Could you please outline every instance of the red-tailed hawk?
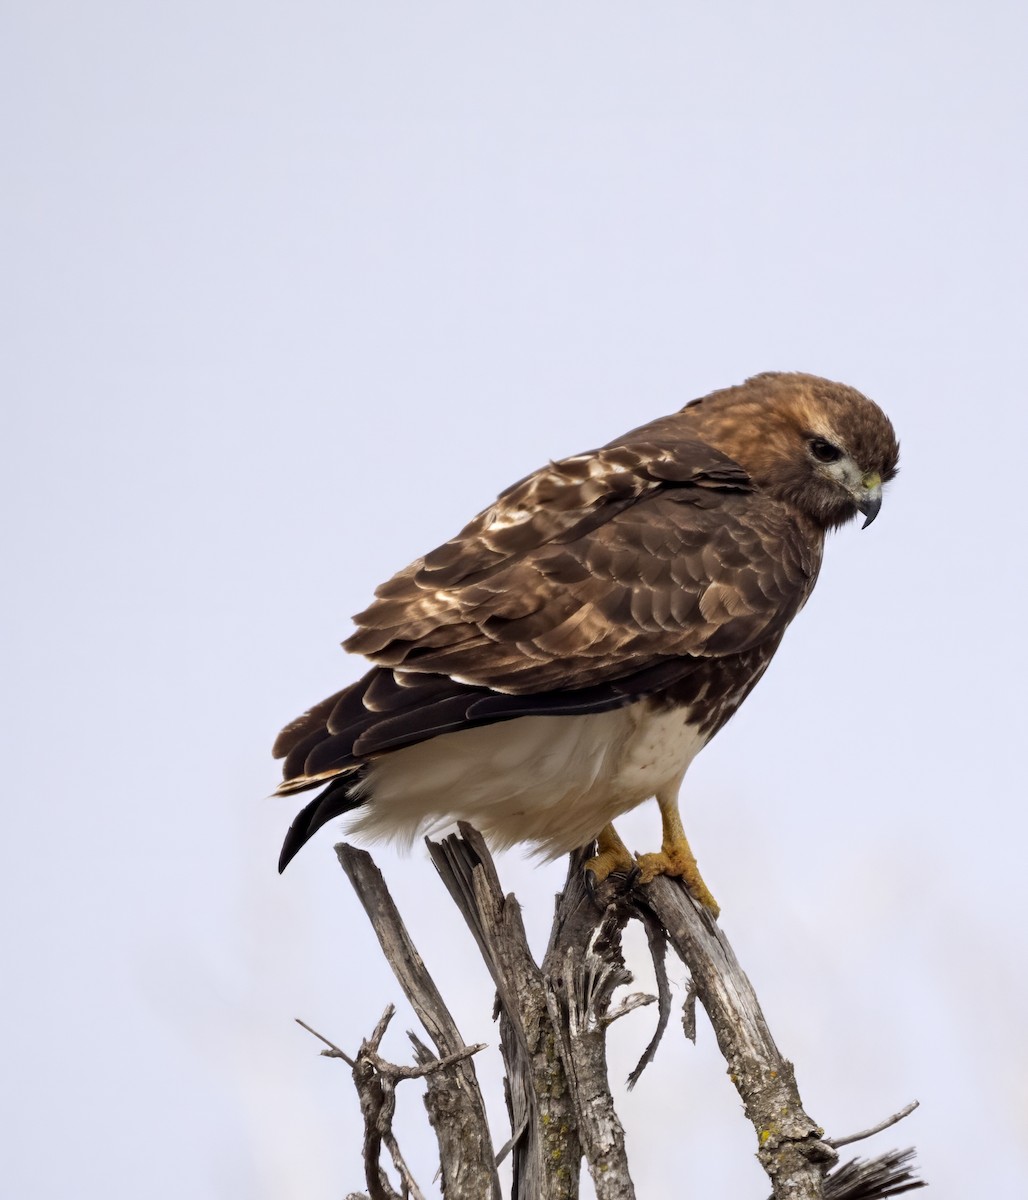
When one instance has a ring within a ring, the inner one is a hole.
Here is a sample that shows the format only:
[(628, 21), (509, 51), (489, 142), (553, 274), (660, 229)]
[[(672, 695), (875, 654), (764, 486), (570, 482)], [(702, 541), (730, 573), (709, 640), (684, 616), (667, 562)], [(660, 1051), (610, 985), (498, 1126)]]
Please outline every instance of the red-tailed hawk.
[(312, 708), (282, 731), (273, 751), (285, 760), (280, 795), (324, 787), (296, 818), (284, 841), (281, 870), (322, 824), (353, 810), (352, 833), (405, 840), (458, 818), (472, 822), (497, 848), (528, 842), (550, 858), (599, 840), (592, 868), (598, 877), (636, 864), (610, 825), (620, 814), (655, 796), (663, 819), (663, 850), (639, 859), (644, 881), (659, 873), (677, 874), (716, 912), (685, 838), (677, 807), (678, 790), (691, 759), (730, 718), (759, 679), (817, 579), (826, 532), (862, 512), (868, 525), (879, 512), (883, 484), (897, 473), (898, 447), (891, 423), (874, 403), (852, 388), (809, 375), (768, 373), (703, 398), (591, 452), (552, 463), (507, 490), (458, 535), (382, 584), (345, 646), (375, 664), (361, 680)]

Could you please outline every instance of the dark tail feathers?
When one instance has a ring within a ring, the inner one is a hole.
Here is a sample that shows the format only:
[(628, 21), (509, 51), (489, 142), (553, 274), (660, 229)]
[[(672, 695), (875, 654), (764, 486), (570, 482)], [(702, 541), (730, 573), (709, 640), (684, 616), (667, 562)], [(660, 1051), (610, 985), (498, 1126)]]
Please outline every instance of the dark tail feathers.
[(326, 823), (358, 807), (364, 800), (351, 794), (363, 775), (363, 767), (358, 766), (339, 775), (297, 814), (286, 835), (281, 852), (278, 867), (280, 874), (308, 840)]

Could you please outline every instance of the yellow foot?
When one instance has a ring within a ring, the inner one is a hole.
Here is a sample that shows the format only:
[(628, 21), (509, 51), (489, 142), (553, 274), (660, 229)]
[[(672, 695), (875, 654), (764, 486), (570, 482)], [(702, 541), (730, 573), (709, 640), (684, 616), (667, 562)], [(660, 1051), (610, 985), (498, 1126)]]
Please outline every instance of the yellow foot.
[(592, 874), (594, 885), (604, 882), (610, 874), (618, 872), (629, 874), (637, 870), (636, 860), (617, 834), (612, 825), (607, 825), (598, 835), (597, 854), (585, 863), (584, 870)]
[(661, 851), (639, 856), (637, 861), (641, 872), (639, 883), (649, 884), (658, 874), (681, 878), (694, 899), (717, 917), (720, 911), (719, 906), (700, 875), (697, 863), (688, 843), (684, 838), (665, 843)]

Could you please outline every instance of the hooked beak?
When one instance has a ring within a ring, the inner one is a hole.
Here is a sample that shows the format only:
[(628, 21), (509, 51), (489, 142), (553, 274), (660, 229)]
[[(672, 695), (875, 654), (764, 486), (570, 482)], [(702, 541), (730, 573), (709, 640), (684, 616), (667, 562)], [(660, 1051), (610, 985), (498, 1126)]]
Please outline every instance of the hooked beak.
[(879, 472), (872, 472), (862, 478), (860, 492), (857, 498), (857, 508), (866, 518), (861, 528), (867, 528), (876, 518), (880, 510), (882, 502), (882, 481)]

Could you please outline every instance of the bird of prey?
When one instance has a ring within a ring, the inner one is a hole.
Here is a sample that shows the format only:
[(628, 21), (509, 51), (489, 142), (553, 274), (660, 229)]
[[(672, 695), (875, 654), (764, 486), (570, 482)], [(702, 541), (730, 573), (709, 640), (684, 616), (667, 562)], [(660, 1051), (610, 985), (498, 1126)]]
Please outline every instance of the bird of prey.
[[(804, 373), (766, 373), (704, 397), (592, 451), (551, 463), (506, 490), (456, 536), (383, 583), (344, 646), (373, 664), (360, 680), (312, 708), (280, 733), (273, 752), (286, 760), (279, 795), (323, 788), (295, 819), (282, 846), (280, 871), (323, 824), (352, 810), (351, 832), (411, 842), (418, 834), (462, 818), (477, 827), (496, 848), (525, 842), (549, 858), (598, 842), (588, 868), (599, 881), (615, 870), (635, 870), (645, 883), (661, 872), (682, 877), (696, 898), (717, 912), (685, 836), (678, 809), (678, 790), (693, 756), (724, 726), (765, 671), (789, 623), (804, 605), (818, 576), (826, 533), (861, 513), (866, 527), (879, 513), (883, 486), (897, 471), (898, 447), (892, 424), (876, 404), (850, 387)], [(663, 834), (661, 851), (633, 859), (611, 822), (651, 797), (659, 803)]]

